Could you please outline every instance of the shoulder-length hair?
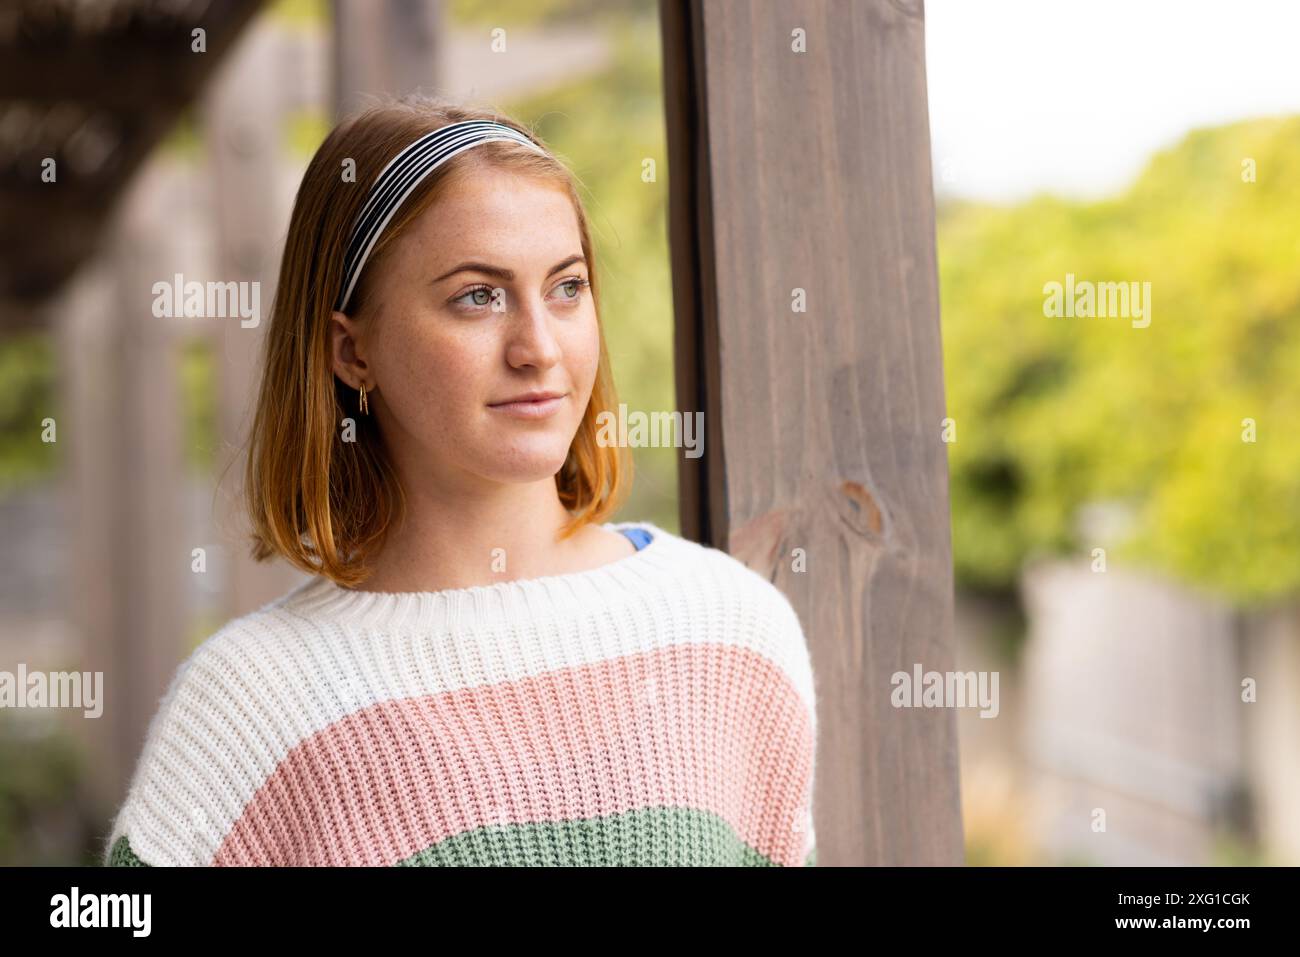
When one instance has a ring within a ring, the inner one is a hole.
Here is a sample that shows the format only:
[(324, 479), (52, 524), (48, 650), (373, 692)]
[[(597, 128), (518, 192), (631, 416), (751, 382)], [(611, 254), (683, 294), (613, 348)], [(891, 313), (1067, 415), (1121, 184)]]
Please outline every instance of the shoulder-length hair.
[[(568, 192), (577, 216), (600, 333), (599, 365), (590, 401), (556, 481), (559, 498), (571, 515), (560, 535), (566, 539), (586, 523), (601, 521), (619, 507), (630, 485), (630, 462), (621, 448), (597, 443), (598, 416), (618, 409), (599, 309), (596, 266), (587, 217), (572, 174), (530, 130), (499, 113), (450, 105), (417, 96), (385, 101), (341, 123), (324, 139), (305, 172), (291, 216), (265, 344), (261, 381), (249, 440), (244, 492), (252, 530), (252, 556), (260, 562), (278, 555), (296, 567), (349, 587), (365, 581), (368, 561), (383, 544), (387, 530), (405, 514), (406, 498), (373, 419), (356, 414), (358, 393), (334, 376), (329, 323), (340, 285), (346, 241), (371, 184), (386, 164), (414, 139), (453, 122), (488, 119), (514, 127), (547, 151), (544, 155), (509, 141), (485, 142), (455, 156), (429, 175), (403, 204), (380, 236), (354, 291), (348, 312), (355, 315), (365, 305), (374, 265), (417, 217), (465, 174), (481, 164), (557, 183)], [(353, 419), (354, 441), (343, 441), (345, 418)]]

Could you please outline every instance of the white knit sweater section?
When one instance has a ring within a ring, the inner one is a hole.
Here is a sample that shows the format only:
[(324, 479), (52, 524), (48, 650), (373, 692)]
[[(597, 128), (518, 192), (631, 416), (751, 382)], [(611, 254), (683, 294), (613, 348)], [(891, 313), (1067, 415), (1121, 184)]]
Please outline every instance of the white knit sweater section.
[[(731, 832), (748, 860), (800, 865), (815, 847), (812, 807), (817, 698), (809, 653), (796, 611), (775, 585), (727, 554), (640, 522), (605, 524), (610, 531), (640, 526), (654, 537), (636, 553), (588, 571), (435, 592), (383, 593), (345, 589), (319, 576), (218, 630), (180, 663), (149, 725), (143, 750), (105, 845), (105, 861), (124, 835), (133, 858), (152, 865), (269, 864), (394, 864), (439, 851), (491, 824), (610, 820), (651, 810), (701, 814), (701, 845)], [(499, 700), (510, 704), (499, 723), (474, 725)], [(683, 828), (679, 817), (672, 830), (650, 836), (658, 854)], [(411, 727), (429, 730), (423, 751), (408, 752)], [(565, 722), (562, 735), (537, 740), (536, 727)], [(322, 754), (347, 752), (347, 768), (325, 762)], [(680, 860), (726, 863), (693, 849)], [(356, 784), (356, 802), (343, 809), (353, 792), (319, 793)], [(382, 777), (365, 763), (384, 751)], [(545, 689), (530, 706), (519, 689)], [(684, 756), (697, 740), (710, 754)], [(576, 702), (568, 712), (553, 701), (568, 696)], [(504, 753), (532, 764), (504, 764)], [(355, 738), (359, 727), (382, 737)]]

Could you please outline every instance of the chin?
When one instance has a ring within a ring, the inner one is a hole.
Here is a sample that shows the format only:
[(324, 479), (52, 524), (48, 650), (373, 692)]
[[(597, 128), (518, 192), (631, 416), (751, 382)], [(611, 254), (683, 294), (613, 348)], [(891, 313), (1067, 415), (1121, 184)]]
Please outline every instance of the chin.
[(556, 442), (553, 447), (539, 448), (517, 448), (510, 450), (508, 454), (498, 456), (483, 469), (483, 473), (497, 481), (522, 483), (538, 481), (552, 477), (562, 469), (568, 454), (569, 444)]

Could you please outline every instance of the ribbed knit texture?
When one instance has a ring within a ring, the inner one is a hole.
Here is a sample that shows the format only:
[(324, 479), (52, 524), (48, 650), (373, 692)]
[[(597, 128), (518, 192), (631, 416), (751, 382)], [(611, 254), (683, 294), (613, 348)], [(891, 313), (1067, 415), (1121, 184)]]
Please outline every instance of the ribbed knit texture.
[(643, 527), (653, 538), (638, 551), (594, 570), (455, 590), (394, 594), (347, 590), (319, 576), (213, 634), (179, 666), (149, 726), (143, 751), (104, 848), (110, 865), (815, 865), (812, 799), (816, 734), (815, 690), (810, 658), (797, 615), (780, 590), (733, 557), (643, 523), (606, 523), (609, 530)]

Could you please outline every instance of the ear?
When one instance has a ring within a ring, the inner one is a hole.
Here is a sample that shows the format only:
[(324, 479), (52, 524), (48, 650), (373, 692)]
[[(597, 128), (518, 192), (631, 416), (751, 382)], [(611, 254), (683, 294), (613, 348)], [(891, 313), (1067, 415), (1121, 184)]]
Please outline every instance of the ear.
[(338, 311), (333, 311), (331, 318), (330, 331), (333, 369), (336, 375), (351, 388), (356, 389), (364, 383), (369, 391), (374, 385), (370, 370), (363, 356), (364, 351), (359, 343), (360, 328), (357, 321)]

